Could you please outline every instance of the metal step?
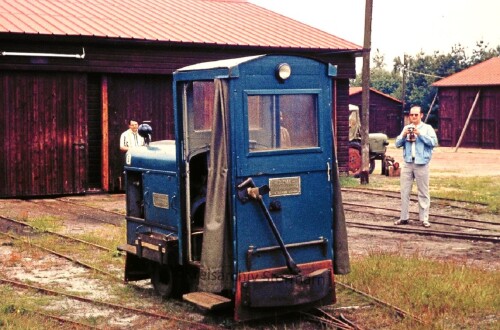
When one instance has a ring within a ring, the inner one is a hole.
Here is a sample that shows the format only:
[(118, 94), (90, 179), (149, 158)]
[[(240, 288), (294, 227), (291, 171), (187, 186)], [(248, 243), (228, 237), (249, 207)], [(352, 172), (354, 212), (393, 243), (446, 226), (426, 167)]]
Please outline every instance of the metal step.
[(212, 310), (221, 309), (229, 306), (231, 302), (231, 299), (213, 293), (205, 292), (192, 292), (183, 295), (183, 300), (187, 301), (205, 309)]

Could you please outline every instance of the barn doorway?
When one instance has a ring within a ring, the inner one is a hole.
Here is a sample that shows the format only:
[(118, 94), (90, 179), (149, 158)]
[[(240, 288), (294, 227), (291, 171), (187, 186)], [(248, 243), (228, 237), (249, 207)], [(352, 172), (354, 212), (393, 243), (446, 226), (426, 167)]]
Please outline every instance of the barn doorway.
[(88, 110), (87, 114), (88, 136), (88, 183), (87, 192), (100, 192), (102, 189), (102, 122), (101, 110), (102, 106), (101, 97), (101, 75), (88, 75), (87, 90), (87, 100)]

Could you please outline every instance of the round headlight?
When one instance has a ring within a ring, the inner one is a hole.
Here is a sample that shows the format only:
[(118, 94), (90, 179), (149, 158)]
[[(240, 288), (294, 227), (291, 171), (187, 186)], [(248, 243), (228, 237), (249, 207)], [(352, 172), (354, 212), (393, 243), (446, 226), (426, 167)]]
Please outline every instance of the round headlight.
[(286, 63), (283, 63), (279, 65), (277, 69), (277, 73), (278, 77), (282, 80), (285, 80), (289, 78), (291, 74), (291, 69), (290, 65)]

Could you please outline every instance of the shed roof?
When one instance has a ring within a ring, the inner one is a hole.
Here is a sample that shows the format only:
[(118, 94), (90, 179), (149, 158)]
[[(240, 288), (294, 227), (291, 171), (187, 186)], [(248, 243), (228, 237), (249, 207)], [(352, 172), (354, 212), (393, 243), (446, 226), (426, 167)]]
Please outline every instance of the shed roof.
[(466, 86), (477, 86), (500, 85), (500, 57), (494, 57), (490, 59), (480, 63), (433, 83), (432, 86), (439, 87)]
[(154, 41), (180, 43), (283, 48), (325, 50), (360, 51), (362, 47), (346, 40), (243, 0), (0, 0), (0, 35), (9, 34), (63, 36), (85, 36), (116, 39)]
[[(387, 98), (395, 102), (402, 103), (402, 101), (389, 95), (377, 90), (373, 88), (370, 88), (370, 91), (377, 94)], [(349, 90), (349, 96), (354, 95), (362, 92), (362, 87), (350, 87)]]

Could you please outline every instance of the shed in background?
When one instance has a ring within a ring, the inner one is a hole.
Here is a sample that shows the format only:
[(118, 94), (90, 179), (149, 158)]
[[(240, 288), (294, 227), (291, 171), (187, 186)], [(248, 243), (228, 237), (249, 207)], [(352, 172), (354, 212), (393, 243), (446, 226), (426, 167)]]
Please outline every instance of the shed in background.
[(173, 139), (172, 74), (176, 69), (200, 62), (263, 54), (282, 53), (310, 57), (337, 66), (337, 74), (332, 85), (332, 107), (339, 168), (346, 173), (348, 169), (348, 80), (355, 77), (355, 57), (360, 56), (363, 47), (243, 0), (131, 0), (120, 2), (104, 0), (66, 1), (37, 0), (27, 3), (22, 0), (0, 0), (0, 151), (0, 197), (21, 197), (87, 193), (95, 191), (121, 192), (124, 154), (119, 151), (119, 136), (128, 126), (129, 119), (152, 122), (154, 140)]
[[(401, 132), (402, 126), (402, 101), (381, 92), (371, 87), (369, 99), (370, 103), (369, 124), (369, 131), (372, 133), (384, 133), (389, 137), (396, 137)], [(362, 87), (349, 87), (349, 103), (357, 106), (362, 110)]]
[(464, 147), (477, 148), (500, 149), (500, 57), (495, 57), (435, 82), (432, 86), (438, 87), (439, 113), (439, 124), (438, 135), (440, 146), (455, 147), (468, 121), (460, 146)]

